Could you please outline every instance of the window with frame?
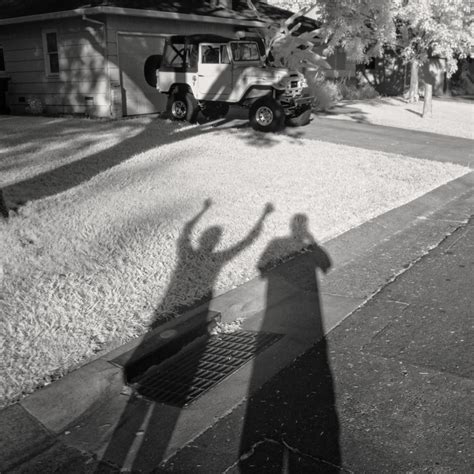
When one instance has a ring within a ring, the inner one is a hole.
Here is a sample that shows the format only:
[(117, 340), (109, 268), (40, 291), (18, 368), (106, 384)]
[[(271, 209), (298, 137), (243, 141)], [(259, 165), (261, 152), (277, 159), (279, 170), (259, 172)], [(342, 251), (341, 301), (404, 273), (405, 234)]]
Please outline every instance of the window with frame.
[(54, 75), (59, 74), (59, 58), (58, 43), (57, 32), (52, 30), (43, 32), (43, 41), (45, 56), (46, 65), (46, 69), (47, 75)]
[(219, 46), (211, 45), (202, 45), (202, 57), (201, 59), (203, 64), (219, 64), (220, 60), (220, 48)]
[(3, 47), (0, 44), (0, 71), (5, 71), (6, 67), (5, 69), (4, 51)]
[(257, 43), (253, 42), (233, 42), (231, 44), (232, 54), (234, 61), (260, 61), (260, 54)]
[(170, 67), (183, 67), (185, 63), (186, 50), (184, 44), (173, 44), (165, 49), (165, 54), (163, 58), (163, 65)]

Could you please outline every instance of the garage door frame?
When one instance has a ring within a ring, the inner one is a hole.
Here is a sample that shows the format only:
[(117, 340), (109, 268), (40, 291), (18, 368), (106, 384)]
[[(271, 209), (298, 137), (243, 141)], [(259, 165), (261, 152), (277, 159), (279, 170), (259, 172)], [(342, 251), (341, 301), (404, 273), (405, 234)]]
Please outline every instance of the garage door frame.
[(124, 116), (131, 115), (136, 115), (134, 114), (129, 114), (127, 110), (127, 101), (125, 97), (124, 98), (125, 93), (123, 73), (121, 62), (121, 48), (120, 37), (126, 36), (147, 37), (154, 37), (161, 38), (165, 39), (173, 35), (164, 33), (151, 33), (132, 31), (121, 30), (116, 32), (117, 56), (117, 62), (119, 73), (120, 86), (122, 94), (122, 111)]

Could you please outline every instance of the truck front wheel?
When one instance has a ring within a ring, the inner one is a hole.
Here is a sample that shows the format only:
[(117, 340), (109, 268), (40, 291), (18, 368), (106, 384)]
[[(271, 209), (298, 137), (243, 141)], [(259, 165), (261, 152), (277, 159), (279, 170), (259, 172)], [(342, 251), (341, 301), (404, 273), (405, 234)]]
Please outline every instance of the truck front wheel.
[(195, 122), (199, 111), (199, 105), (191, 92), (174, 92), (169, 95), (167, 106), (167, 112), (172, 120), (182, 121)]
[(275, 132), (283, 129), (285, 122), (285, 115), (284, 110), (280, 103), (270, 97), (264, 97), (257, 100), (251, 105), (249, 116), (250, 124), (255, 130), (265, 132)]
[(312, 111), (310, 106), (307, 106), (297, 111), (295, 115), (287, 118), (286, 120), (286, 124), (293, 127), (298, 127), (306, 125), (310, 123), (311, 119), (311, 115)]

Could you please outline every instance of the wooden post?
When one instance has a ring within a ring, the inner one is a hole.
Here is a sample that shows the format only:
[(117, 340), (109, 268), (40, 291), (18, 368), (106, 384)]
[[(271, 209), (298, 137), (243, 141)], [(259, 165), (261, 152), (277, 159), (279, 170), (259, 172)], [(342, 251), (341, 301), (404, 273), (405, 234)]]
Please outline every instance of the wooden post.
[(439, 60), (431, 58), (427, 61), (426, 61), (423, 67), (424, 93), (424, 99), (423, 112), (422, 117), (432, 116), (432, 100), (434, 88), (436, 84), (437, 74), (438, 69), (437, 64)]
[(411, 65), (410, 72), (411, 70), (410, 79), (410, 86), (408, 102), (418, 102), (419, 98), (418, 89), (419, 85), (418, 72), (418, 64), (416, 60), (411, 61)]
[(427, 116), (427, 115), (432, 116), (432, 95), (433, 87), (431, 83), (425, 82), (424, 97), (423, 114), (423, 118)]

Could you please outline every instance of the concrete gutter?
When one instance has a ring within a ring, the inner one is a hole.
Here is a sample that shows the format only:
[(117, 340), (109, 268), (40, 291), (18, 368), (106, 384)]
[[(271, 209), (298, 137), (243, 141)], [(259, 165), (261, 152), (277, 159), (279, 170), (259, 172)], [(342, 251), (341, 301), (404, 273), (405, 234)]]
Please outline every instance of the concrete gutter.
[(215, 23), (240, 26), (253, 27), (261, 27), (265, 26), (265, 22), (258, 20), (253, 20), (242, 18), (230, 18), (215, 16), (178, 13), (127, 8), (109, 7), (90, 7), (71, 10), (32, 15), (2, 19), (0, 21), (0, 26), (51, 20), (55, 20), (87, 15), (98, 15), (102, 14), (154, 19), (161, 19), (179, 21), (189, 21), (209, 23)]

